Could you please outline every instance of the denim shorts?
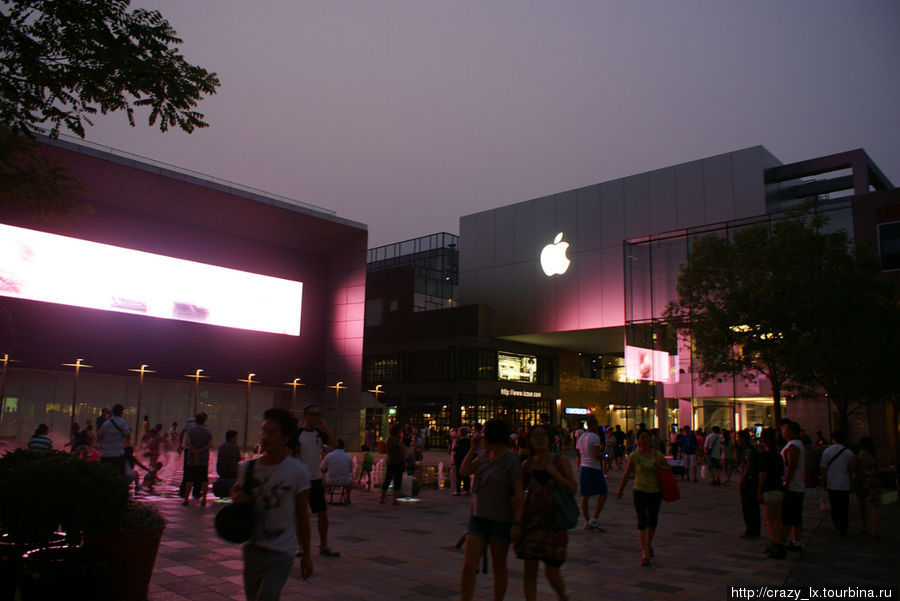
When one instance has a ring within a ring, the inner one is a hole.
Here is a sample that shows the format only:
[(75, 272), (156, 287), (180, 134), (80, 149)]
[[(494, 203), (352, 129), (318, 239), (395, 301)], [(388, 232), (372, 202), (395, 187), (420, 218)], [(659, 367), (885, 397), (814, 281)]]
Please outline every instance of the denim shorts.
[(510, 535), (511, 523), (493, 520), (472, 515), (469, 520), (467, 528), (468, 535), (476, 536), (485, 540), (490, 543), (503, 543), (508, 544), (510, 541)]

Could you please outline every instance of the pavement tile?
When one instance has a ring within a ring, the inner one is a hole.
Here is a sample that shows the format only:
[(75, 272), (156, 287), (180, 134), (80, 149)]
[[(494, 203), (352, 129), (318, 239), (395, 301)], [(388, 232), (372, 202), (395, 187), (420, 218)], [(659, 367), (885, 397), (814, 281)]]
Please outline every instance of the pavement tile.
[[(855, 506), (851, 510), (851, 536), (838, 538), (827, 516), (819, 511), (814, 494), (809, 494), (804, 512), (804, 552), (778, 562), (762, 556), (765, 539), (738, 539), (743, 527), (736, 487), (713, 487), (700, 483), (680, 482), (682, 501), (663, 504), (654, 545), (658, 555), (649, 569), (638, 565), (640, 553), (629, 489), (622, 501), (609, 497), (600, 518), (608, 532), (570, 531), (569, 558), (562, 571), (570, 598), (585, 601), (601, 598), (617, 601), (708, 601), (725, 599), (729, 587), (810, 583), (861, 586), (872, 584), (898, 587), (898, 504), (881, 507), (881, 539), (860, 535)], [(451, 496), (447, 490), (424, 489), (417, 501), (394, 506), (377, 504), (377, 494), (355, 494), (353, 504), (329, 507), (330, 543), (343, 554), (339, 559), (314, 556), (314, 574), (308, 582), (300, 581), (298, 562), (287, 583), (282, 599), (307, 598), (323, 601), (447, 600), (457, 597), (463, 551), (454, 546), (464, 533), (472, 498)], [(243, 601), (241, 547), (220, 541), (211, 525), (219, 504), (182, 506), (167, 483), (149, 497), (168, 518), (147, 601)], [(507, 600), (522, 600), (521, 564), (510, 552)], [(491, 598), (492, 575), (477, 574), (475, 598)], [(541, 571), (538, 598), (555, 598)], [(607, 477), (611, 491), (616, 489), (622, 471), (613, 470)], [(444, 452), (429, 452), (425, 461), (444, 460)], [(166, 480), (177, 483), (180, 478), (176, 470)], [(313, 517), (313, 542), (317, 542), (316, 521)]]

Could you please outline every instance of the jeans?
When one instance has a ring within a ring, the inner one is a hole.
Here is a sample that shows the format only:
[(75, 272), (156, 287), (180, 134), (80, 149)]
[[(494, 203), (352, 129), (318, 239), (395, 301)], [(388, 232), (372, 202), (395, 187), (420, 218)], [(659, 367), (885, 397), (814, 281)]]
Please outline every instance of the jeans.
[(244, 565), (244, 571), (243, 576), (245, 592), (247, 601), (278, 601), (282, 590), (289, 575), (294, 559), (293, 555), (285, 554), (249, 544), (243, 547)]

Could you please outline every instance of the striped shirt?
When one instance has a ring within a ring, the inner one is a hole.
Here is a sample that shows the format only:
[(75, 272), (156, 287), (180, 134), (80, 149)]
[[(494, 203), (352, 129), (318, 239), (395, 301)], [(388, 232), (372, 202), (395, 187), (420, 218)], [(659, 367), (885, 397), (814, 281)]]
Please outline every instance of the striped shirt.
[(52, 442), (50, 438), (45, 435), (39, 434), (31, 437), (28, 443), (28, 448), (31, 450), (48, 450), (52, 448)]

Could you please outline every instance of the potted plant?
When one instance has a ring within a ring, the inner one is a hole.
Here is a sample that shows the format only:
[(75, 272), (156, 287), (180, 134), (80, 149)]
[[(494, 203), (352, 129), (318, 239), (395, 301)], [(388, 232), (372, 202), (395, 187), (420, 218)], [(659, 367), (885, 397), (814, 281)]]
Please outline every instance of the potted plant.
[[(13, 574), (20, 571), (19, 588), (22, 601), (31, 599), (64, 598), (68, 600), (96, 598), (96, 592), (105, 586), (106, 565), (97, 552), (81, 547), (83, 532), (121, 524), (124, 520), (128, 503), (127, 481), (106, 464), (86, 461), (72, 454), (58, 451), (34, 451), (19, 449), (0, 458), (0, 530), (3, 540), (4, 566)], [(6, 585), (3, 594), (14, 595), (14, 586)], [(4, 573), (3, 582), (17, 581)]]
[(105, 560), (109, 570), (107, 578), (106, 594), (98, 597), (118, 601), (137, 601), (146, 598), (159, 546), (166, 522), (161, 513), (149, 502), (129, 501), (121, 522), (102, 529), (87, 530), (84, 534), (84, 548), (96, 552)]

